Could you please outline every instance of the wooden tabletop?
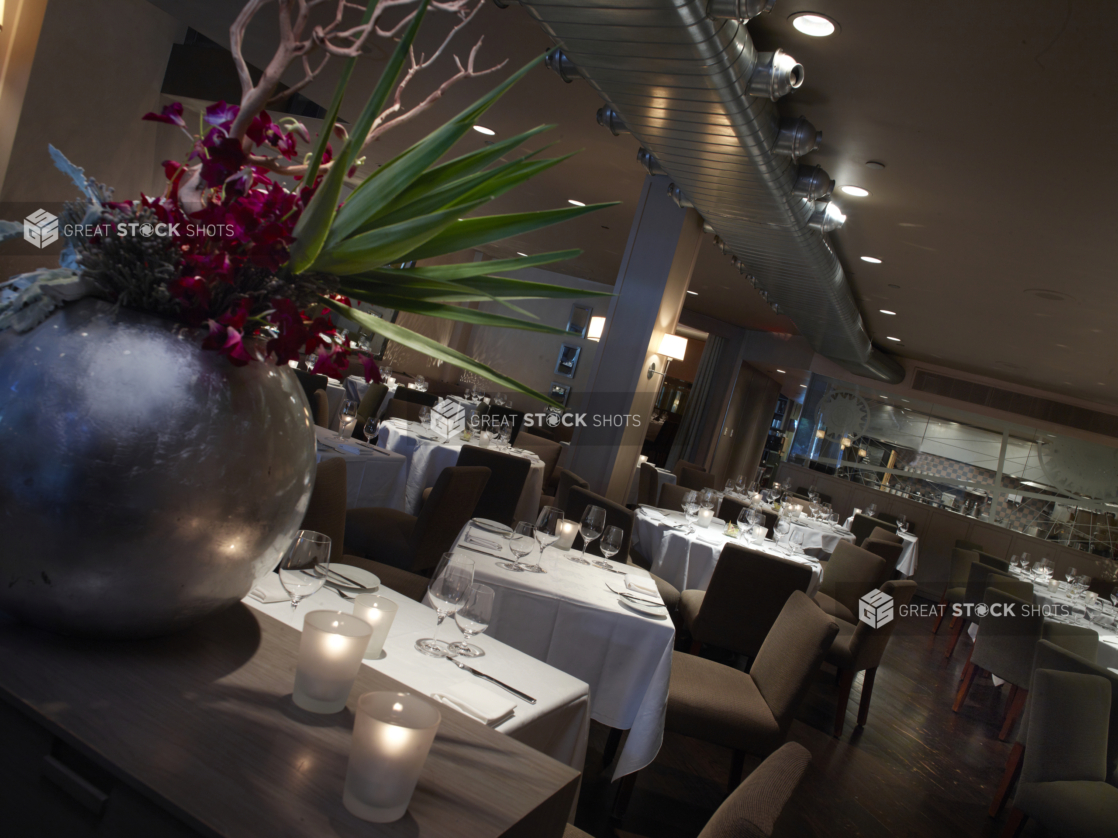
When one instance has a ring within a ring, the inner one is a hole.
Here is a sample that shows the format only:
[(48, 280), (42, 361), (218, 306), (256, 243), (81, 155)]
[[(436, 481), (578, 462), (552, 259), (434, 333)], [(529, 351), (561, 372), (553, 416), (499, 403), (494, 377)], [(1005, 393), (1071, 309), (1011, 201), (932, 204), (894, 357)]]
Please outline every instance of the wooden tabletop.
[(202, 834), (222, 836), (470, 836), (561, 836), (577, 789), (578, 772), (449, 708), (441, 706), (442, 724), (406, 816), (395, 824), (371, 824), (353, 817), (341, 803), (357, 697), (366, 692), (407, 688), (369, 667), (362, 667), (345, 712), (325, 717), (298, 709), (291, 700), (300, 632), (239, 604), (186, 633), (145, 641), (94, 641), (59, 637), (19, 624), (0, 621), (0, 698)]

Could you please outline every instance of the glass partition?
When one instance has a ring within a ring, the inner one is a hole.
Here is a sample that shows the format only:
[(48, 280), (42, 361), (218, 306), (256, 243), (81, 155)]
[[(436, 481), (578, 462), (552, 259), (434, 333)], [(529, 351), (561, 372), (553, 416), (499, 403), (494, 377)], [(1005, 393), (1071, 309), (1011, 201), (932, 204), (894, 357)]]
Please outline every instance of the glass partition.
[(1118, 439), (1107, 445), (962, 411), (929, 402), (895, 396), (825, 376), (812, 375), (788, 459), (878, 489), (994, 523), (1013, 530), (1112, 558), (1118, 541)]

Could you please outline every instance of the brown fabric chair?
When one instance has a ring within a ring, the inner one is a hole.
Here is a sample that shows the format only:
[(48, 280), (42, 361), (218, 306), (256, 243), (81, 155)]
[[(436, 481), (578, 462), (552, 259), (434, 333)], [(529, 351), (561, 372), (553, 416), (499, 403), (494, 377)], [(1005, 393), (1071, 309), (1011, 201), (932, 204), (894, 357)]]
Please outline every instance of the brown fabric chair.
[(490, 403), (482, 414), (485, 418), (485, 422), (492, 432), (496, 433), (503, 425), (511, 425), (510, 440), (511, 444), (518, 444), (519, 435), (522, 430), (525, 412), (501, 406)]
[(683, 467), (677, 481), (678, 485), (690, 490), (700, 491), (710, 488), (715, 488), (716, 478), (708, 472), (687, 467)]
[(1072, 625), (1049, 620), (1045, 620), (1042, 629), (1041, 639), (1049, 642), (1069, 652), (1093, 663), (1097, 661), (1097, 656), (1099, 641), (1099, 633), (1093, 629), (1085, 626)]
[(559, 466), (556, 470), (558, 477), (553, 482), (553, 487), (550, 495), (546, 494), (542, 495), (540, 507), (551, 506), (561, 509), (565, 509), (570, 489), (574, 487), (589, 488), (588, 482), (569, 470)]
[(871, 539), (904, 545), (904, 540), (900, 535), (893, 531), (879, 527), (875, 527), (871, 532), (867, 540)]
[(312, 404), (315, 424), (319, 427), (328, 428), (330, 423), (330, 412), (328, 399), (326, 390), (315, 390), (312, 396)]
[(732, 522), (736, 524), (739, 515), (742, 510), (750, 507), (746, 504), (729, 497), (723, 497), (718, 513), (718, 517), (725, 522)]
[(872, 518), (859, 512), (854, 517), (851, 527), (851, 531), (855, 537), (855, 543), (858, 547), (869, 537), (875, 528), (879, 528), (884, 530), (889, 533), (895, 534), (896, 530), (895, 524), (892, 525), (878, 518)]
[(639, 465), (637, 503), (655, 507), (657, 501), (658, 471), (652, 463), (644, 462)]
[(858, 622), (858, 602), (860, 598), (878, 586), (884, 577), (886, 566), (885, 560), (876, 554), (841, 540), (825, 566), (819, 589), (814, 596), (814, 600), (825, 613), (851, 623)]
[(988, 579), (990, 575), (1005, 577), (1016, 580), (1008, 573), (987, 565), (979, 561), (975, 561), (968, 565), (968, 576), (964, 594), (959, 602), (963, 605), (972, 605), (969, 614), (965, 611), (962, 617), (953, 620), (951, 625), (953, 632), (944, 655), (945, 659), (949, 659), (952, 655), (957, 644), (959, 637), (966, 626), (973, 622), (977, 623), (979, 619), (974, 609), (983, 602)]
[(353, 434), (354, 438), (365, 440), (364, 426), (370, 417), (375, 418), (378, 414), (381, 405), (387, 393), (388, 388), (385, 384), (370, 383), (358, 406), (356, 423)]
[(734, 751), (729, 786), (732, 790), (739, 784), (745, 753), (765, 758), (783, 744), (794, 716), (838, 630), (837, 624), (817, 607), (806, 594), (796, 590), (789, 597), (756, 657), (749, 674), (704, 658), (677, 652), (673, 652), (665, 730), (728, 747)]
[(461, 529), (470, 519), (490, 477), (489, 468), (456, 466), (444, 469), (437, 479), (430, 496), (417, 517), (389, 508), (352, 509), (347, 512), (345, 533), (346, 551), (353, 555), (420, 574), (434, 568), (443, 554), (449, 550)]
[(314, 488), (301, 528), (323, 533), (331, 538), (331, 561), (359, 566), (375, 574), (384, 586), (417, 601), (422, 601), (426, 592), (427, 580), (422, 576), (378, 562), (350, 555), (344, 555), (347, 511), (346, 506), (346, 462), (342, 457), (323, 460), (317, 467)]
[(551, 482), (553, 473), (557, 466), (558, 461), (562, 453), (563, 447), (557, 442), (522, 430), (516, 438), (516, 446), (522, 449), (530, 451), (538, 456), (544, 464), (543, 485), (548, 486)]
[(424, 407), (431, 408), (437, 404), (438, 397), (432, 394), (415, 390), (400, 384), (396, 389), (390, 401), (384, 411), (385, 418), (405, 419), (411, 421), (418, 421), (420, 409)]
[(961, 539), (955, 540), (955, 548), (964, 550), (980, 552), (980, 551), (984, 551), (984, 547), (977, 543)]
[(980, 561), (989, 566), (1005, 572), (1009, 572), (1010, 565), (1008, 560), (998, 557), (983, 551), (975, 551), (978, 555)]
[(490, 469), (491, 476), (473, 512), (473, 516), (493, 520), (511, 527), (517, 523), (516, 512), (532, 463), (526, 458), (473, 445), (468, 445), (461, 448), (456, 465), (460, 467), (480, 466)]
[(701, 644), (708, 644), (754, 658), (779, 615), (784, 604), (793, 591), (806, 591), (812, 579), (812, 569), (807, 565), (757, 551), (735, 544), (727, 544), (722, 550), (706, 591), (686, 590), (681, 593), (680, 614), (693, 639), (691, 654), (698, 654)]
[(879, 556), (885, 561), (884, 576), (880, 581), (882, 583), (893, 576), (902, 553), (904, 547), (903, 542), (899, 543), (871, 537), (866, 539), (861, 545), (862, 549), (866, 550)]
[(705, 471), (705, 467), (701, 464), (687, 461), (681, 459), (676, 461), (672, 470), (678, 482), (681, 476), (681, 473), (684, 468), (689, 468), (701, 471)]
[(691, 490), (677, 484), (665, 483), (660, 486), (660, 492), (657, 507), (666, 510), (683, 512), (683, 497)]
[(833, 734), (836, 738), (841, 736), (853, 681), (857, 672), (864, 671), (862, 688), (856, 727), (864, 727), (867, 721), (876, 671), (880, 664), (892, 633), (897, 624), (896, 615), (900, 608), (909, 604), (916, 592), (917, 584), (909, 580), (888, 580), (880, 588), (881, 593), (892, 598), (893, 619), (875, 628), (860, 619), (853, 623), (836, 618), (839, 631), (824, 661), (837, 667), (839, 674), (839, 683)]

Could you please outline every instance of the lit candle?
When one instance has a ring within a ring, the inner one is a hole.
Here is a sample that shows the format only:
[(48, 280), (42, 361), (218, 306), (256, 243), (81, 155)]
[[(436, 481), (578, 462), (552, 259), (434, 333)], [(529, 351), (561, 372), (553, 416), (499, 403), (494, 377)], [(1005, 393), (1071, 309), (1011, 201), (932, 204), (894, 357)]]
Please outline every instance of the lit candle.
[(1059, 590), (1060, 584), (1058, 579), (1050, 579), (1047, 584), (1048, 589), (1052, 592), (1056, 592)]
[(315, 611), (306, 615), (301, 640), (293, 694), (294, 704), (311, 712), (327, 714), (338, 712), (344, 708), (358, 672), (373, 629), (368, 623), (352, 615), (337, 611)]
[(570, 550), (572, 546), (579, 529), (579, 523), (572, 520), (565, 520), (559, 523), (560, 531), (559, 539), (552, 545), (558, 549), (564, 551)]
[(763, 500), (761, 493), (755, 493), (751, 499), (752, 504), (760, 505)]
[(359, 700), (343, 796), (345, 808), (363, 820), (381, 823), (393, 822), (404, 816), (441, 720), (441, 714), (430, 702), (407, 693), (373, 692), (361, 696)]
[(373, 594), (365, 594), (355, 597), (353, 615), (369, 624), (372, 628), (372, 633), (369, 639), (364, 655), (365, 659), (379, 659), (382, 655), (383, 645), (397, 612), (398, 607), (396, 603), (386, 598)]
[(347, 416), (343, 413), (339, 418), (339, 435), (344, 438), (351, 438), (356, 424), (356, 416)]
[(647, 462), (649, 460), (648, 459), (647, 455), (641, 455), (639, 458), (639, 464), (643, 464)]
[(491, 435), (488, 431), (482, 430), (478, 435), (478, 445), (483, 448), (488, 447), (491, 440)]
[(708, 527), (714, 515), (713, 509), (704, 509), (706, 508), (700, 510), (698, 514), (697, 525), (704, 528)]

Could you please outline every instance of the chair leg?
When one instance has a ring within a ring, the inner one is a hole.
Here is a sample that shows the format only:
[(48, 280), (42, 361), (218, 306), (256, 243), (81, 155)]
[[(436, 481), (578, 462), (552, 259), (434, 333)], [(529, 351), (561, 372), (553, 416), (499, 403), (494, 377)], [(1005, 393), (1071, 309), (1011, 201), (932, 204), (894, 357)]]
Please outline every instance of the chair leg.
[(957, 712), (965, 701), (976, 676), (982, 670), (978, 667), (969, 663), (964, 671), (963, 680), (952, 708), (953, 712)]
[(864, 671), (863, 683), (857, 721), (858, 727), (864, 727), (868, 718), (868, 714), (872, 693), (876, 671), (876, 666)]
[(1000, 741), (1005, 741), (1020, 714), (1023, 709), (1028, 693), (1027, 689), (1019, 688), (1016, 692), (1006, 714), (1006, 717), (998, 737)]
[(689, 653), (692, 655), (698, 656), (701, 651), (702, 643), (697, 640), (693, 640), (689, 650)]
[(1018, 809), (1012, 807), (1002, 833), (1002, 838), (1017, 838), (1022, 831), (1027, 820), (1025, 813)]
[(1003, 717), (1002, 719), (1003, 725), (1008, 717), (1019, 688), (1015, 685), (1011, 684), (1003, 712)]
[(954, 616), (949, 624), (949, 629), (954, 629), (961, 618), (957, 616)]
[(620, 782), (611, 817), (615, 822), (620, 822), (623, 818), (629, 804), (633, 789), (635, 786), (639, 772), (634, 772), (623, 777)]
[(1017, 741), (1012, 747), (1008, 758), (1003, 776), (996, 791), (988, 813), (989, 817), (997, 817), (1003, 808), (1010, 791), (1020, 776), (1023, 760), (1024, 746)]
[(958, 642), (960, 636), (966, 624), (962, 619), (952, 623), (953, 631), (949, 643), (944, 655), (944, 659), (950, 659)]
[(946, 613), (947, 609), (946, 605), (947, 605), (946, 597), (941, 599), (939, 606), (939, 614), (935, 622), (931, 634), (936, 635)]
[(745, 753), (744, 751), (736, 749), (732, 751), (731, 767), (729, 777), (727, 793), (731, 795), (741, 783), (743, 777)]
[(844, 668), (840, 670), (841, 675), (838, 690), (836, 705), (833, 734), (835, 738), (841, 737), (843, 730), (847, 706), (855, 674), (854, 670)]
[(603, 767), (610, 765), (613, 761), (618, 749), (623, 733), (622, 729), (610, 728), (607, 736), (607, 740), (604, 748), (602, 764)]
[(963, 674), (965, 674), (967, 667), (969, 667), (971, 663), (971, 658), (973, 654), (974, 644), (972, 644), (965, 663), (963, 672), (960, 676), (960, 681), (962, 680)]

